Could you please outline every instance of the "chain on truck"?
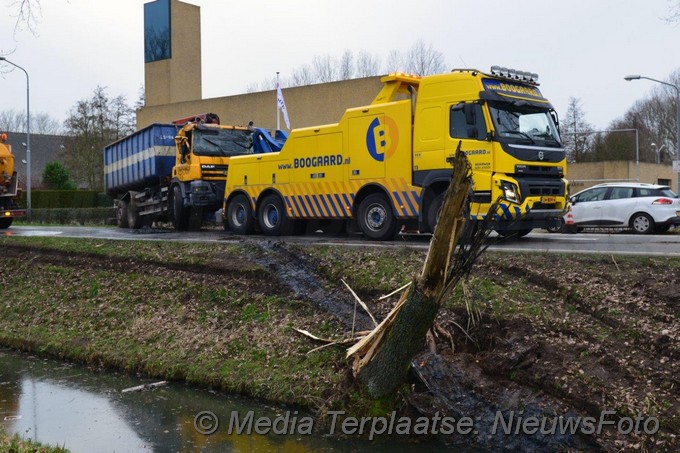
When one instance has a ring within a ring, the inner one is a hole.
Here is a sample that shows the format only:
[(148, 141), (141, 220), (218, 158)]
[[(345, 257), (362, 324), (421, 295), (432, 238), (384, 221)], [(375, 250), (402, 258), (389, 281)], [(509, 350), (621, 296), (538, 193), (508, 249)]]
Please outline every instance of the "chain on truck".
[(207, 113), (177, 120), (170, 124), (153, 124), (105, 147), (104, 152), (105, 186), (107, 194), (115, 198), (117, 225), (122, 228), (139, 228), (157, 221), (171, 221), (177, 230), (197, 229), (221, 207), (228, 167), (232, 156), (279, 151), (287, 136), (284, 131), (275, 131), (273, 136), (266, 129), (253, 127), (252, 123), (247, 127), (221, 125), (217, 114)]
[(447, 161), (459, 146), (471, 162), (474, 186), (469, 211), (471, 220), (481, 220), (488, 214), (493, 202), (499, 199), (501, 211), (495, 215), (495, 229), (502, 235), (524, 236), (534, 229), (555, 225), (567, 206), (566, 156), (559, 134), (558, 116), (549, 101), (539, 91), (536, 74), (492, 66), (490, 73), (469, 69), (454, 70), (449, 73), (422, 77), (398, 73), (382, 77), (383, 87), (370, 105), (348, 109), (337, 124), (293, 130), (281, 151), (265, 155), (236, 157), (231, 160), (224, 200), (223, 214), (226, 225), (237, 233), (246, 234), (258, 227), (266, 235), (289, 234), (307, 222), (341, 222), (358, 227), (365, 236), (377, 240), (390, 240), (404, 227), (433, 233), (452, 170)]
[(0, 229), (6, 229), (10, 227), (13, 222), (14, 218), (26, 216), (26, 210), (20, 209), (16, 202), (21, 193), (18, 184), (18, 177), (14, 167), (15, 161), (14, 156), (12, 153), (10, 145), (6, 144), (7, 139), (7, 135), (3, 133), (0, 136)]

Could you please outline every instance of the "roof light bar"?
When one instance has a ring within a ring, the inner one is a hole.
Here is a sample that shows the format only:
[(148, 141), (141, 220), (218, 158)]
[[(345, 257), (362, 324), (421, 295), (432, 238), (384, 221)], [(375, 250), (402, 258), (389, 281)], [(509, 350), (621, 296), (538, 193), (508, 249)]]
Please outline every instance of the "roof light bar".
[(491, 74), (495, 76), (500, 77), (526, 82), (533, 83), (538, 83), (538, 74), (529, 72), (516, 70), (514, 69), (497, 66), (491, 66)]

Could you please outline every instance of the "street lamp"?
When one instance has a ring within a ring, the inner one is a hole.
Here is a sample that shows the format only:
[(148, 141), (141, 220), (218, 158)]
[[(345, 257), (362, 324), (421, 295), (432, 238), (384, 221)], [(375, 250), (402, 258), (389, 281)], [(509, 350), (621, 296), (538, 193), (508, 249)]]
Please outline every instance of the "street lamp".
[[(649, 80), (655, 82), (674, 88), (676, 91), (676, 106), (677, 110), (676, 115), (677, 128), (676, 143), (676, 158), (680, 163), (680, 89), (677, 85), (659, 80), (644, 76), (638, 75), (629, 75), (624, 77), (625, 81), (629, 81), (643, 79)], [(677, 190), (680, 194), (680, 171), (677, 177)]]
[(4, 57), (0, 56), (0, 61), (3, 61), (23, 71), (26, 76), (26, 108), (27, 112), (26, 129), (26, 151), (27, 173), (27, 179), (26, 183), (27, 193), (27, 212), (30, 219), (31, 213), (31, 167), (30, 134), (30, 91), (29, 74), (24, 68), (8, 60)]

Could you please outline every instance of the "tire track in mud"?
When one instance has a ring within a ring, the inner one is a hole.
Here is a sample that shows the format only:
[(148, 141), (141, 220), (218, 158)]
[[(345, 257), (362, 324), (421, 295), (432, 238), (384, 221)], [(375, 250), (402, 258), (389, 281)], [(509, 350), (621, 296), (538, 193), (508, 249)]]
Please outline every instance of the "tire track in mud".
[[(555, 278), (527, 267), (520, 270), (514, 267), (500, 265), (499, 268), (504, 272), (517, 278), (523, 279), (533, 284), (556, 292), (564, 297), (563, 303), (573, 306), (576, 310), (587, 318), (592, 318), (610, 328), (620, 332), (630, 327), (620, 320), (608, 315), (605, 309), (598, 309), (594, 307), (582, 296), (578, 292), (573, 285), (565, 285)], [(646, 354), (659, 348), (659, 338), (652, 339), (647, 337), (638, 336), (630, 341), (631, 345), (635, 347), (639, 352)], [(658, 322), (668, 322), (668, 316), (652, 315), (651, 317), (647, 313), (629, 304), (624, 307), (633, 314), (647, 317)], [(680, 353), (680, 349), (671, 347), (674, 353)]]
[(326, 289), (323, 280), (317, 276), (314, 265), (304, 258), (288, 249), (284, 241), (260, 241), (251, 243), (259, 247), (263, 252), (262, 256), (250, 257), (254, 262), (264, 267), (277, 276), (281, 283), (289, 288), (298, 297), (312, 303), (318, 308), (338, 319), (349, 331), (354, 319), (354, 330), (372, 330), (372, 324), (367, 314), (356, 304), (349, 291), (337, 287)]
[[(678, 344), (673, 345), (667, 332), (659, 328), (658, 324), (673, 329), (672, 316), (665, 313), (661, 316), (652, 317), (635, 304), (614, 302), (614, 308), (622, 310), (617, 319), (608, 314), (611, 308), (606, 303), (598, 303), (592, 299), (608, 294), (625, 294), (626, 287), (639, 285), (634, 281), (621, 287), (621, 283), (613, 279), (591, 294), (581, 295), (577, 289), (578, 285), (564, 284), (557, 278), (546, 274), (546, 269), (537, 270), (527, 266), (521, 269), (502, 264), (498, 267), (504, 273), (544, 288), (561, 296), (559, 311), (567, 313), (569, 305), (576, 310), (577, 319), (564, 325), (559, 318), (530, 329), (528, 341), (541, 345), (536, 359), (561, 358), (562, 362), (557, 362), (554, 369), (532, 364), (525, 370), (505, 370), (508, 379), (511, 372), (526, 385), (533, 386), (576, 407), (580, 407), (595, 416), (604, 408), (617, 408), (635, 412), (652, 403), (668, 417), (665, 427), (671, 434), (680, 432), (672, 407), (678, 407), (680, 400), (674, 392), (680, 385), (672, 368), (663, 363), (679, 356)], [(657, 322), (638, 326), (635, 320), (647, 317)], [(605, 325), (610, 331), (603, 337), (596, 333)], [(499, 367), (485, 367), (491, 375), (499, 371)], [(670, 405), (667, 409), (653, 403), (654, 399)], [(655, 294), (645, 294), (645, 301), (655, 300)], [(578, 329), (579, 323), (584, 329)]]

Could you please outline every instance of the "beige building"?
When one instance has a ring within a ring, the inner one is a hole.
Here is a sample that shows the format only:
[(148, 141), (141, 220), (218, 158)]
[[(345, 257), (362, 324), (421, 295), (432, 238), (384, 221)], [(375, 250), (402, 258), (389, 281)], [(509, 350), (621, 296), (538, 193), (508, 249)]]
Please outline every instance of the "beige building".
[[(382, 88), (379, 76), (359, 79), (284, 89), (282, 91), (292, 128), (306, 127), (338, 122), (347, 108), (369, 104)], [(202, 113), (212, 112), (218, 114), (223, 124), (246, 125), (252, 120), (258, 126), (273, 129), (276, 125), (276, 90), (208, 99), (185, 100), (154, 104), (147, 102), (144, 108), (140, 109), (137, 114), (137, 127), (143, 127), (154, 122), (169, 122), (175, 119)], [(282, 116), (280, 120), (281, 128), (286, 127)], [(160, 83), (158, 79), (153, 83)]]
[(570, 184), (570, 189), (572, 194), (597, 184), (608, 182), (637, 181), (639, 173), (639, 182), (646, 183), (668, 185), (677, 193), (677, 174), (672, 171), (672, 167), (669, 165), (639, 162), (639, 170), (635, 161), (605, 161), (599, 162), (572, 163), (568, 165), (567, 173)]

